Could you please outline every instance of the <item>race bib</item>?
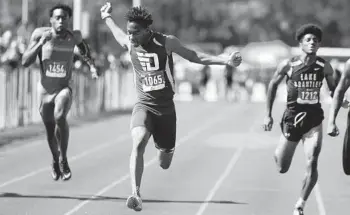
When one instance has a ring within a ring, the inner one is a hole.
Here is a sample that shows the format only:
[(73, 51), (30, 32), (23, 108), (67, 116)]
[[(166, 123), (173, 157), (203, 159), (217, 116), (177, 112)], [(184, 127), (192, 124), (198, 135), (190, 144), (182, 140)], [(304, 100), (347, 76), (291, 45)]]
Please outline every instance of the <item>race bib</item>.
[(302, 104), (317, 104), (319, 101), (319, 96), (320, 90), (317, 88), (313, 89), (300, 89), (298, 90), (298, 94), (297, 103)]
[(67, 73), (67, 63), (65, 62), (60, 62), (55, 61), (51, 62), (46, 62), (45, 69), (46, 67), (46, 69), (45, 73), (47, 77), (59, 78), (63, 78), (66, 77)]
[(144, 92), (154, 91), (155, 90), (159, 90), (165, 88), (165, 82), (164, 71), (155, 71), (147, 74), (142, 77), (142, 87)]

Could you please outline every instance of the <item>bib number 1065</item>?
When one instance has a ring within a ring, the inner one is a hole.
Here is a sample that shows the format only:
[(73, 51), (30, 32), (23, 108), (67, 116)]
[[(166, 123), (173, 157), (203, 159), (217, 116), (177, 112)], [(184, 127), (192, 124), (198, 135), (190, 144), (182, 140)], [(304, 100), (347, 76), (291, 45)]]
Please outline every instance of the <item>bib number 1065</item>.
[(151, 76), (145, 77), (144, 82), (145, 80), (145, 85), (150, 86), (158, 85), (159, 84), (163, 84), (164, 82), (163, 77), (162, 79), (162, 75), (159, 75), (155, 76)]

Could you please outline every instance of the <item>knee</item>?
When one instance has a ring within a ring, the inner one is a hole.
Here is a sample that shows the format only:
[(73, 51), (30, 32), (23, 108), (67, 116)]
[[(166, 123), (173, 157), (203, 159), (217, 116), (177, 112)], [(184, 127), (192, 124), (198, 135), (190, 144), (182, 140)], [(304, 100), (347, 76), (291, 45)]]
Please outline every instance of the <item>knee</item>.
[(318, 161), (318, 157), (317, 156), (313, 156), (309, 158), (308, 157), (307, 164), (307, 172), (310, 174), (317, 174)]
[(170, 163), (166, 163), (162, 162), (161, 164), (160, 162), (160, 167), (165, 170), (168, 169), (169, 169), (170, 165)]
[(54, 114), (54, 119), (56, 124), (60, 126), (60, 125), (64, 125), (66, 121), (66, 117), (63, 110), (57, 110), (59, 111), (55, 111)]
[(290, 164), (289, 166), (287, 163), (283, 162), (279, 159), (279, 156), (275, 154), (274, 157), (275, 162), (277, 166), (277, 171), (282, 174), (287, 173), (289, 169)]
[(142, 154), (144, 153), (146, 145), (148, 140), (148, 136), (149, 136), (146, 130), (147, 129), (133, 129), (132, 133), (133, 145), (133, 153)]
[(280, 165), (276, 168), (278, 168), (278, 172), (282, 174), (287, 173), (289, 169), (290, 168), (286, 166), (282, 166)]

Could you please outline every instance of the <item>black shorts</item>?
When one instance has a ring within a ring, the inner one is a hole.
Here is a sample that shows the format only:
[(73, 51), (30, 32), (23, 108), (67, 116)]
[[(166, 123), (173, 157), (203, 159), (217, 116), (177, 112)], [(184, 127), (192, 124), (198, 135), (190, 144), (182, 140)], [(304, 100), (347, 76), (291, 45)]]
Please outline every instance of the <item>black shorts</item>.
[(312, 110), (313, 111), (307, 110), (309, 111), (297, 110), (299, 111), (294, 110), (286, 109), (284, 113), (280, 124), (282, 133), (288, 141), (298, 142), (302, 139), (303, 135), (310, 131), (313, 128), (321, 124), (324, 118), (324, 114), (322, 109)]
[(152, 134), (153, 138), (156, 148), (161, 149), (170, 150), (175, 147), (176, 137), (176, 123), (177, 119), (175, 110), (170, 113), (159, 115), (157, 115), (146, 108), (135, 104), (132, 115), (131, 122), (131, 129), (138, 126), (144, 126)]

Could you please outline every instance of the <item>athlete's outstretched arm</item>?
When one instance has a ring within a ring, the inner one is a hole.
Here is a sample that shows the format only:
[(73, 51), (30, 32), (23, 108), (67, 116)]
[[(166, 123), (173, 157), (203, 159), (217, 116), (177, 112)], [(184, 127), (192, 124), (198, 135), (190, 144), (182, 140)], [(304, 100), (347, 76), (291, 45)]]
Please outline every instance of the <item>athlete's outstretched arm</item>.
[(108, 2), (103, 6), (101, 8), (101, 18), (106, 21), (105, 22), (108, 27), (116, 40), (123, 48), (128, 49), (128, 39), (126, 34), (119, 26), (118, 27), (114, 21), (111, 16), (112, 8), (111, 4)]
[(38, 54), (41, 51), (42, 45), (47, 41), (45, 40), (49, 40), (52, 35), (51, 36), (51, 32), (42, 29), (42, 28), (38, 28), (34, 30), (31, 36), (29, 44), (27, 48), (23, 54), (22, 59), (22, 65), (25, 67), (27, 67), (34, 63)]
[(228, 65), (238, 67), (242, 60), (239, 53), (234, 53), (235, 55), (231, 55), (227, 57), (225, 56), (215, 56), (208, 54), (192, 50), (186, 47), (181, 43), (179, 39), (172, 35), (168, 35), (170, 36), (167, 36), (165, 45), (168, 52), (173, 52), (186, 59), (192, 62), (205, 65)]
[(267, 92), (267, 115), (270, 116), (271, 116), (272, 112), (272, 109), (276, 94), (278, 87), (278, 86), (286, 75), (287, 75), (288, 70), (290, 69), (289, 61), (288, 59), (283, 61), (282, 61), (278, 66), (269, 84)]
[(329, 62), (325, 62), (324, 72), (326, 81), (329, 89), (330, 90), (330, 94), (333, 98), (334, 91), (338, 83), (337, 82), (336, 77), (337, 75), (333, 69)]
[(344, 98), (345, 93), (349, 87), (350, 85), (350, 59), (346, 62), (345, 67), (344, 72), (343, 72), (338, 85), (337, 86), (334, 92), (334, 96), (333, 97), (329, 115), (329, 123), (335, 124), (336, 118)]
[(106, 19), (105, 17), (105, 22), (109, 28), (113, 35), (116, 40), (123, 48), (128, 49), (128, 41), (126, 33), (118, 26), (116, 25), (114, 21), (111, 17), (107, 17)]

